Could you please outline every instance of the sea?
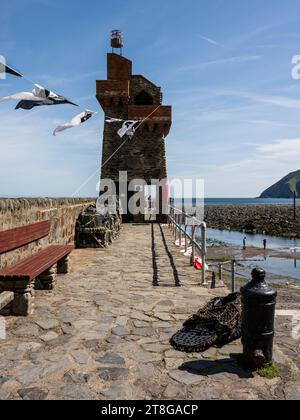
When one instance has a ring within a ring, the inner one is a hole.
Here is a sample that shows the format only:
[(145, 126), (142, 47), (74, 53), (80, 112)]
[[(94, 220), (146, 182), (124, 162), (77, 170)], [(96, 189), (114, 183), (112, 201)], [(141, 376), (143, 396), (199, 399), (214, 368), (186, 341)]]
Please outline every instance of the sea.
[[(258, 265), (272, 275), (272, 281), (279, 284), (288, 280), (294, 279), (298, 283), (300, 279), (300, 261), (298, 260), (300, 249), (300, 238), (287, 238), (257, 234), (246, 234), (242, 232), (207, 228), (207, 234), (208, 240), (213, 243), (225, 244), (242, 248), (244, 238), (246, 237), (247, 246), (257, 247), (262, 249), (261, 255), (252, 259), (250, 258), (240, 263), (243, 273), (250, 276), (251, 270)], [(245, 205), (249, 206), (258, 205), (294, 205), (294, 199), (271, 199), (249, 198), (205, 198), (204, 204), (213, 206), (238, 205)], [(277, 257), (272, 255), (272, 251), (291, 252), (291, 258)], [(184, 204), (186, 208), (193, 205), (193, 199), (187, 199)], [(182, 199), (175, 199), (175, 206), (181, 208), (182, 204)], [(267, 240), (268, 252), (263, 251), (263, 239)], [(297, 205), (300, 205), (300, 199), (297, 199)], [(203, 204), (198, 200), (196, 204), (199, 205)], [(200, 237), (200, 230), (198, 233)], [(239, 251), (237, 257), (239, 257)]]
[[(204, 198), (204, 205), (214, 205), (218, 206), (225, 205), (293, 205), (294, 199), (276, 199), (268, 198), (264, 199), (260, 198)], [(191, 206), (193, 203), (193, 199), (189, 198), (185, 200), (185, 206)], [(181, 205), (183, 199), (175, 199), (175, 206)], [(203, 201), (197, 199), (197, 205), (203, 204)], [(300, 203), (300, 199), (295, 200), (299, 206)]]
[[(204, 198), (204, 205), (214, 205), (218, 206), (225, 205), (293, 205), (293, 199), (273, 199), (269, 198), (267, 199), (255, 198)], [(185, 206), (192, 206), (194, 200), (191, 198), (185, 198)], [(0, 198), (23, 198), (10, 195), (1, 195), (0, 193)], [(182, 199), (175, 199), (174, 202), (176, 206), (181, 205), (182, 203)], [(197, 199), (197, 205), (203, 205), (203, 200)], [(297, 201), (297, 204), (300, 205), (300, 197)], [(31, 198), (31, 196), (27, 196), (26, 198)]]

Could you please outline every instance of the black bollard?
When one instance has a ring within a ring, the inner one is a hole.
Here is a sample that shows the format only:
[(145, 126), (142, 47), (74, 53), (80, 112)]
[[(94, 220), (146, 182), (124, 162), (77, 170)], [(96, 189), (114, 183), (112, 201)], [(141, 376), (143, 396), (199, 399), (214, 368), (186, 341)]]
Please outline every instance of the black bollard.
[(268, 285), (265, 280), (266, 272), (261, 269), (257, 268), (252, 271), (252, 281), (245, 286), (241, 288), (242, 304), (242, 332), (243, 354), (243, 360), (247, 367), (253, 370), (257, 370), (272, 364), (273, 360), (273, 351), (274, 329), (275, 311), (277, 292)]

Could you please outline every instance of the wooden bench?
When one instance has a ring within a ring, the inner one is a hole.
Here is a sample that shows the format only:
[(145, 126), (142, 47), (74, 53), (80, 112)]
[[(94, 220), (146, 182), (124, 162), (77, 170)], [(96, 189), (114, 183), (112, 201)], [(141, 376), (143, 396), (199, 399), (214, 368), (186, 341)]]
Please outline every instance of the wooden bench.
[[(14, 315), (21, 316), (26, 316), (32, 313), (33, 307), (34, 289), (43, 290), (52, 290), (55, 284), (56, 274), (66, 274), (68, 271), (68, 258), (74, 247), (73, 245), (52, 245), (19, 262), (4, 269), (0, 269), (0, 292), (14, 292), (14, 298), (9, 307), (10, 312)], [(0, 232), (0, 255), (23, 247), (48, 236), (50, 231), (50, 221), (46, 221), (6, 231)], [(8, 301), (5, 306), (9, 305)], [(8, 294), (5, 298), (8, 299)]]

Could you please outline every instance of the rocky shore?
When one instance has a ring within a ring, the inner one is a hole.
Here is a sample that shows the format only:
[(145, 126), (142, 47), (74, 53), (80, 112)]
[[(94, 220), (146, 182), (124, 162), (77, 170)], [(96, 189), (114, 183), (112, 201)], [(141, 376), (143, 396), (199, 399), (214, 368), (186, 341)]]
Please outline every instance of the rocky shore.
[(293, 206), (285, 205), (225, 205), (223, 206), (205, 206), (205, 220), (210, 228), (226, 230), (234, 230), (265, 234), (277, 236), (294, 237), (300, 237), (300, 210), (298, 207), (296, 214), (296, 222), (294, 218)]

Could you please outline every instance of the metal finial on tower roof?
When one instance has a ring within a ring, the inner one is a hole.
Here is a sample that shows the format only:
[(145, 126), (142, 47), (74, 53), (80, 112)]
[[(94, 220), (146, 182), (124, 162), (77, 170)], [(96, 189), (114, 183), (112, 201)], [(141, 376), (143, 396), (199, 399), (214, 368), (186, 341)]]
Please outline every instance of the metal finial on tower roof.
[(112, 50), (114, 53), (114, 49), (120, 49), (120, 53), (122, 56), (122, 51), (124, 44), (123, 34), (122, 31), (118, 30), (112, 30), (111, 33), (111, 44)]

